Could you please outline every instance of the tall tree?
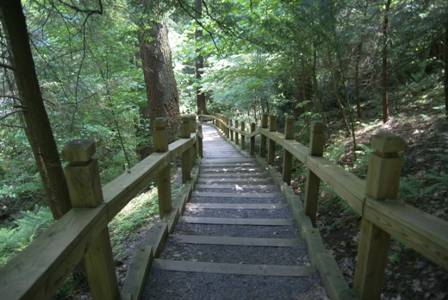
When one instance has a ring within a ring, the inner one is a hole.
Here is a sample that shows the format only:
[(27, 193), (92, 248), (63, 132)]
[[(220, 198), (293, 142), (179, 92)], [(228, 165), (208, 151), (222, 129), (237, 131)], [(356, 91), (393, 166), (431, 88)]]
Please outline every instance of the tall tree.
[(389, 11), (390, 13), (391, 0), (386, 0), (386, 4), (385, 4), (383, 24), (382, 31), (383, 36), (382, 55), (382, 97), (383, 119), (383, 123), (387, 122), (389, 117), (389, 110), (388, 87), (389, 82), (388, 69), (388, 43)]
[(23, 12), (22, 6), (19, 0), (13, 0), (0, 2), (1, 16), (6, 33), (11, 54), (11, 61), (19, 94), (20, 94), (23, 108), (23, 115), (26, 127), (26, 133), (33, 151), (44, 186), (48, 196), (48, 203), (54, 218), (59, 218), (67, 212), (71, 206), (68, 191), (57, 148), (44, 104), (37, 77), (34, 63), (31, 51), (25, 18)]
[[(201, 53), (201, 48), (197, 45), (196, 47), (195, 75), (196, 75), (197, 84), (196, 92), (197, 110), (198, 114), (207, 114), (206, 103), (206, 99), (205, 94), (202, 90), (200, 84), (199, 84), (202, 77), (203, 70), (204, 66), (204, 59)], [(202, 0), (195, 0), (195, 16), (196, 20), (200, 20), (202, 16)], [(195, 37), (196, 45), (201, 43), (202, 35), (202, 29), (197, 25), (195, 32)]]
[(171, 50), (168, 41), (168, 31), (166, 25), (160, 22), (153, 22), (148, 30), (142, 30), (140, 36), (140, 51), (144, 76), (148, 99), (147, 113), (152, 123), (156, 117), (167, 117), (169, 122), (170, 141), (174, 140), (178, 128), (179, 108), (179, 95), (173, 69)]

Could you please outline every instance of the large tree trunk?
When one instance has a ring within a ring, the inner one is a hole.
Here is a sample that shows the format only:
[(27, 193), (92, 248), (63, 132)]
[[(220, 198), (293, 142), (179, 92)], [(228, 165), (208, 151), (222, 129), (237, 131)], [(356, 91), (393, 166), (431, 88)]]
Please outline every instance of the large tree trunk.
[(1, 14), (3, 25), (8, 38), (8, 42), (12, 55), (11, 62), (13, 66), (17, 87), (24, 109), (23, 115), (26, 127), (26, 131), (48, 198), (48, 204), (52, 212), (54, 218), (59, 218), (65, 214), (71, 207), (68, 190), (60, 160), (59, 155), (50, 124), (43, 101), (36, 73), (28, 36), (25, 18), (23, 13), (21, 4), (19, 0), (0, 1)]
[(382, 97), (383, 115), (383, 123), (387, 122), (389, 117), (389, 111), (388, 86), (389, 82), (388, 77), (388, 27), (389, 19), (388, 15), (390, 10), (391, 0), (387, 0), (385, 6), (383, 25), (383, 40), (382, 63), (382, 83), (383, 93)]
[(171, 52), (168, 41), (168, 30), (164, 24), (154, 22), (149, 30), (144, 30), (140, 36), (140, 48), (143, 70), (147, 93), (148, 101), (148, 106), (146, 112), (152, 123), (156, 117), (165, 117), (168, 119), (169, 133), (169, 142), (173, 141), (176, 137), (176, 133), (179, 125), (179, 98), (176, 80), (175, 80), (172, 62)]
[[(207, 114), (206, 99), (205, 94), (201, 91), (201, 87), (202, 86), (198, 85), (196, 90), (197, 110), (197, 114)], [(197, 82), (199, 83), (202, 77), (203, 70), (204, 64), (204, 59), (200, 52), (201, 48), (196, 45), (196, 55), (195, 67), (196, 71), (195, 73)], [(195, 8), (196, 20), (200, 20), (202, 16), (202, 0), (195, 0)], [(200, 43), (202, 36), (202, 30), (198, 26), (195, 32), (195, 39), (197, 43)]]

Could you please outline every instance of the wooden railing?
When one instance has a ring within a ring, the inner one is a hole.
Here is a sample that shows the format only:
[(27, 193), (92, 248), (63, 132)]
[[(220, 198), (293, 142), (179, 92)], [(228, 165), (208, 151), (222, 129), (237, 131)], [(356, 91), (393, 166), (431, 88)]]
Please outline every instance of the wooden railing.
[(401, 201), (398, 195), (400, 174), (402, 165), (400, 154), (405, 148), (405, 143), (400, 137), (390, 134), (379, 134), (371, 137), (372, 154), (369, 159), (367, 179), (363, 180), (323, 157), (325, 138), (325, 126), (319, 122), (312, 123), (310, 145), (306, 147), (293, 139), (293, 118), (285, 117), (285, 130), (283, 134), (276, 131), (276, 115), (262, 115), (261, 128), (255, 129), (255, 123), (251, 123), (251, 132), (245, 131), (244, 123), (238, 128), (238, 122), (221, 116), (201, 116), (201, 118), (210, 118), (227, 138), (244, 148), (244, 137), (251, 140), (249, 152), (255, 155), (255, 135), (261, 134), (260, 157), (266, 157), (268, 164), (273, 164), (275, 153), (275, 144), (280, 145), (283, 149), (282, 173), (284, 182), (290, 184), (292, 156), (308, 168), (305, 189), (304, 212), (315, 225), (319, 194), (319, 185), (321, 180), (331, 187), (338, 196), (348, 203), (353, 210), (362, 217), (354, 282), (354, 288), (361, 299), (380, 299), (388, 253), (390, 236), (448, 270), (448, 222), (424, 212)]
[(63, 157), (68, 162), (65, 172), (69, 187), (71, 201), (73, 208), (65, 215), (54, 223), (25, 249), (15, 257), (0, 270), (0, 298), (9, 300), (18, 299), (49, 299), (79, 263), (83, 262), (91, 293), (94, 299), (120, 299), (120, 294), (114, 268), (113, 255), (107, 225), (126, 204), (150, 184), (150, 180), (155, 179), (157, 184), (159, 210), (162, 222), (174, 223), (180, 213), (181, 208), (173, 207), (171, 199), (170, 164), (178, 156), (182, 156), (182, 182), (188, 183), (196, 155), (202, 155), (202, 134), (200, 129), (196, 132), (196, 118), (192, 116), (182, 117), (181, 138), (172, 143), (168, 144), (166, 129), (166, 120), (161, 118), (155, 120), (153, 136), (155, 152), (115, 179), (101, 187), (95, 152), (95, 143), (91, 141), (77, 140), (70, 143), (63, 149)]

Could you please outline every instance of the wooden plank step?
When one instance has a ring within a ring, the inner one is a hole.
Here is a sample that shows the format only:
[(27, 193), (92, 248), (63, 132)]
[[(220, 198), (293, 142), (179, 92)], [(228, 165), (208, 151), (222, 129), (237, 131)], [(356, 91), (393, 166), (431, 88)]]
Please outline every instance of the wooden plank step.
[(187, 206), (188, 208), (199, 209), (281, 209), (286, 207), (285, 204), (281, 204), (259, 203), (205, 203), (188, 203)]
[(255, 192), (235, 193), (213, 192), (202, 192), (194, 191), (191, 196), (200, 197), (207, 197), (228, 198), (268, 198), (272, 199), (273, 198), (279, 197), (282, 195), (278, 192), (260, 193)]
[(299, 266), (277, 265), (263, 265), (243, 264), (221, 263), (198, 262), (190, 261), (178, 261), (162, 259), (156, 259), (153, 264), (154, 267), (163, 270), (171, 271), (190, 272), (212, 273), (225, 274), (238, 274), (243, 275), (266, 276), (276, 276), (299, 277), (308, 276), (315, 272), (314, 268), (309, 266)]
[(195, 185), (196, 189), (232, 189), (236, 190), (253, 189), (263, 189), (276, 188), (277, 186), (273, 184), (223, 184), (217, 183), (219, 184), (199, 184)]
[(201, 162), (200, 168), (203, 169), (210, 169), (217, 168), (215, 169), (230, 168), (251, 168), (251, 169), (255, 168), (259, 168), (261, 167), (257, 164), (255, 163), (251, 163), (247, 162), (249, 163), (230, 163), (210, 164), (202, 164)]
[(192, 244), (200, 244), (223, 245), (248, 246), (273, 247), (295, 247), (301, 244), (298, 239), (275, 238), (256, 238), (240, 237), (218, 236), (189, 235), (174, 234), (169, 237), (174, 239), (176, 242)]
[(212, 224), (235, 225), (243, 225), (266, 226), (286, 226), (294, 224), (291, 219), (284, 219), (248, 218), (224, 218), (202, 217), (195, 217), (183, 216), (180, 220), (186, 223), (203, 224)]
[(201, 170), (199, 179), (210, 178), (224, 178), (241, 179), (254, 178), (259, 177), (266, 178), (268, 175), (266, 173), (260, 172), (255, 172), (247, 173), (249, 172), (244, 173), (230, 172), (221, 173), (215, 172), (210, 172), (202, 171)]
[(241, 158), (243, 157), (237, 158), (219, 158), (213, 159), (206, 157), (201, 160), (201, 165), (205, 165), (224, 164), (244, 163), (251, 163), (256, 164), (256, 161), (252, 158)]
[(198, 180), (199, 185), (200, 184), (220, 184), (218, 183), (227, 184), (233, 184), (231, 183), (240, 184), (248, 184), (252, 183), (257, 184), (265, 184), (272, 183), (272, 179), (268, 178), (240, 178), (240, 179), (232, 177), (218, 178), (211, 178), (203, 177)]

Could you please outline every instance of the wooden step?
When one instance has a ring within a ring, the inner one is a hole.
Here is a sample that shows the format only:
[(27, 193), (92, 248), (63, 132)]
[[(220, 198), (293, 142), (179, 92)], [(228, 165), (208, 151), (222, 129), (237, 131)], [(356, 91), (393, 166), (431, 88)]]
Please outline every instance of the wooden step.
[(207, 197), (228, 198), (274, 198), (279, 197), (282, 195), (281, 194), (277, 192), (261, 193), (254, 192), (236, 193), (214, 192), (201, 192), (195, 191), (191, 194), (195, 197)]
[(237, 158), (224, 158), (211, 159), (207, 157), (206, 157), (201, 160), (201, 165), (206, 165), (225, 164), (232, 164), (245, 163), (249, 163), (256, 164), (256, 162), (251, 158), (245, 158), (241, 157)]
[(244, 225), (265, 226), (286, 226), (294, 224), (291, 219), (263, 218), (225, 218), (203, 217), (196, 217), (182, 216), (181, 221), (186, 223), (203, 224), (211, 224), (234, 225)]
[(307, 266), (270, 265), (237, 264), (227, 263), (212, 263), (206, 262), (184, 261), (178, 261), (162, 259), (156, 259), (153, 263), (153, 267), (158, 269), (170, 271), (193, 272), (227, 274), (254, 275), (257, 276), (279, 276), (298, 277), (309, 276), (315, 272), (314, 268)]
[(240, 203), (236, 204), (232, 203), (188, 203), (186, 208), (199, 209), (281, 209), (286, 207), (286, 205), (282, 204), (259, 203)]
[(169, 237), (173, 239), (177, 242), (192, 244), (199, 244), (222, 245), (249, 246), (272, 247), (295, 247), (300, 245), (300, 241), (296, 239), (276, 238), (254, 238), (240, 237), (218, 236), (191, 235), (174, 234)]
[(207, 178), (206, 176), (204, 177), (199, 178), (198, 183), (201, 184), (253, 184), (267, 184), (272, 183), (272, 179), (268, 178), (240, 178), (240, 179), (232, 177), (218, 178)]
[(199, 180), (210, 178), (222, 178), (241, 179), (255, 178), (259, 177), (263, 178), (267, 178), (268, 176), (266, 173), (262, 172), (241, 173), (233, 172), (225, 173), (211, 172), (201, 171), (200, 174)]
[(254, 163), (236, 163), (208, 164), (202, 164), (201, 162), (200, 168), (209, 170), (210, 169), (215, 169), (232, 168), (236, 169), (237, 168), (250, 168), (248, 169), (260, 168), (260, 166), (258, 164)]
[(196, 189), (232, 189), (237, 191), (240, 190), (240, 191), (254, 189), (261, 189), (259, 190), (268, 189), (276, 189), (277, 187), (276, 185), (272, 184), (221, 184), (217, 183), (219, 184), (198, 184), (196, 185)]

